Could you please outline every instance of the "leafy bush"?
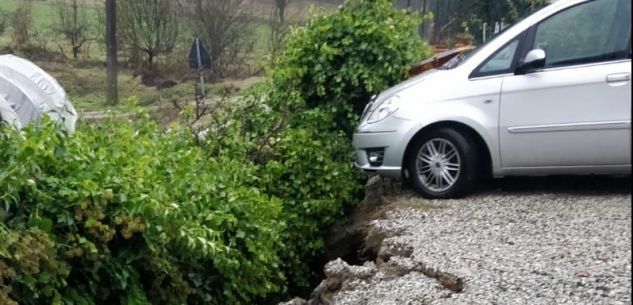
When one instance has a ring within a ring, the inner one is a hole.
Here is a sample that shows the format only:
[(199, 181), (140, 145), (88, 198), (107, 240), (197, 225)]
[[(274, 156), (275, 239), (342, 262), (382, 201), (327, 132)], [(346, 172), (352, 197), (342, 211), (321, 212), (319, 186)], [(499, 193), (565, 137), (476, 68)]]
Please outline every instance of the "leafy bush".
[(223, 158), (209, 158), (193, 142), (187, 130), (176, 129), (163, 134), (153, 123), (145, 122), (137, 127), (129, 124), (89, 127), (68, 138), (51, 127), (25, 129), (24, 135), (5, 129), (0, 134), (3, 148), (0, 152), (0, 216), (4, 225), (0, 227), (0, 299), (5, 305), (17, 300), (23, 304), (251, 304), (253, 300), (281, 290), (283, 277), (278, 271), (279, 259), (277, 253), (284, 250), (278, 238), (283, 228), (280, 203), (250, 186), (256, 178), (254, 168), (240, 161)]
[(261, 175), (262, 186), (265, 191), (281, 199), (287, 228), (282, 237), (290, 251), (282, 254), (285, 272), (290, 280), (290, 288), (299, 292), (308, 287), (309, 282), (319, 279), (309, 272), (309, 266), (320, 263), (324, 255), (323, 238), (333, 224), (343, 218), (345, 209), (357, 202), (362, 184), (361, 176), (353, 164), (353, 155), (350, 141), (343, 132), (329, 132), (321, 129), (319, 125), (323, 120), (327, 121), (327, 117), (322, 111), (313, 110), (301, 113), (301, 119), (305, 126), (286, 129), (280, 133), (266, 163), (262, 166)]
[(274, 300), (274, 296), (306, 288), (314, 278), (309, 268), (323, 253), (322, 237), (355, 201), (361, 189), (360, 174), (353, 167), (353, 155), (349, 136), (360, 110), (371, 95), (403, 79), (409, 65), (427, 54), (428, 50), (415, 35), (417, 19), (393, 8), (389, 0), (350, 0), (332, 16), (319, 17), (293, 33), (277, 67), (271, 73), (271, 80), (253, 89), (242, 101), (213, 112), (204, 142), (188, 128), (176, 126), (165, 132), (146, 118), (135, 124), (112, 121), (101, 125), (90, 125), (69, 136), (55, 130), (50, 123), (16, 132), (7, 128), (0, 130), (0, 272), (0, 303), (84, 305), (119, 304), (125, 305), (166, 304), (253, 304)]
[(306, 266), (315, 262), (323, 253), (322, 237), (333, 223), (341, 218), (345, 209), (353, 204), (360, 193), (361, 177), (353, 166), (354, 158), (349, 138), (364, 107), (372, 95), (403, 80), (412, 64), (431, 54), (430, 48), (424, 44), (416, 32), (416, 27), (423, 20), (395, 8), (390, 0), (349, 0), (333, 14), (312, 19), (305, 26), (292, 31), (276, 66), (270, 72), (270, 81), (262, 85), (245, 99), (246, 108), (239, 113), (248, 113), (241, 128), (247, 137), (246, 141), (253, 144), (248, 154), (253, 161), (263, 164), (260, 170), (261, 184), (265, 191), (281, 199), (288, 228), (282, 237), (289, 250), (284, 257), (284, 270), (289, 279), (289, 286), (300, 291), (310, 277)]
[[(319, 107), (334, 114), (335, 127), (351, 135), (359, 115), (372, 95), (401, 81), (405, 78), (411, 65), (432, 54), (430, 47), (422, 42), (415, 29), (423, 20), (402, 10), (395, 9), (391, 0), (349, 0), (332, 15), (311, 19), (305, 27), (294, 29), (289, 38), (277, 67), (272, 74), (275, 91), (293, 94), (306, 106), (310, 108)], [(281, 96), (278, 101), (285, 105), (288, 96)]]
[(291, 294), (303, 294), (319, 277), (310, 270), (321, 261), (324, 255), (323, 238), (332, 224), (344, 217), (344, 211), (355, 203), (360, 194), (362, 183), (361, 176), (353, 164), (353, 154), (350, 141), (342, 131), (329, 131), (327, 122), (331, 121), (331, 115), (318, 109), (306, 110), (295, 113), (274, 111), (261, 102), (271, 88), (267, 83), (253, 90), (238, 106), (225, 108), (214, 116), (214, 122), (203, 145), (214, 156), (241, 159), (247, 164), (257, 164), (256, 179), (253, 185), (265, 193), (279, 199), (282, 206), (283, 221), (286, 226), (279, 239), (285, 248), (280, 254), (282, 263), (280, 267), (287, 279), (286, 284)]
[(280, 254), (284, 263), (281, 267), (288, 279), (287, 284), (292, 292), (304, 292), (310, 281), (316, 279), (307, 266), (314, 265), (323, 255), (323, 237), (334, 222), (341, 219), (346, 209), (355, 203), (361, 192), (362, 178), (353, 166), (354, 158), (349, 137), (364, 106), (372, 95), (404, 79), (411, 64), (430, 54), (430, 50), (418, 37), (415, 30), (421, 19), (394, 8), (390, 0), (349, 0), (335, 14), (310, 20), (305, 28), (295, 29), (291, 34), (278, 63), (269, 73), (270, 80), (254, 88), (237, 107), (218, 120), (224, 128), (211, 128), (207, 149), (220, 155), (238, 156), (259, 165), (257, 187), (281, 200), (286, 229), (281, 236), (287, 251)]

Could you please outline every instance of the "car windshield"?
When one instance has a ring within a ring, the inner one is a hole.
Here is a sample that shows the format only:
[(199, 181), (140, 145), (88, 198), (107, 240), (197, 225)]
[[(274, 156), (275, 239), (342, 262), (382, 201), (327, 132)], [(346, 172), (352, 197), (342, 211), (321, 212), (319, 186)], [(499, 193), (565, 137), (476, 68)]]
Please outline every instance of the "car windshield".
[(520, 18), (513, 24), (503, 29), (497, 33), (493, 36), (486, 42), (484, 44), (473, 49), (458, 55), (448, 61), (443, 65), (436, 69), (443, 70), (449, 70), (457, 67), (467, 60), (467, 59), (471, 57), (488, 44), (494, 40), (500, 35), (509, 29), (514, 25), (518, 23), (529, 16), (533, 13), (537, 11), (551, 3), (548, 1), (546, 5), (539, 6), (529, 11)]
[(482, 47), (476, 47), (476, 48), (463, 53), (458, 55), (454, 57), (448, 61), (443, 65), (437, 68), (437, 69), (442, 70), (449, 70), (454, 68), (458, 66), (467, 59), (477, 52)]
[(447, 70), (452, 69), (458, 66), (480, 50), (508, 29), (512, 27), (508, 25), (508, 27), (495, 34), (491, 39), (486, 42), (481, 46), (479, 46), (473, 49), (458, 55), (448, 61), (437, 69), (443, 70)]

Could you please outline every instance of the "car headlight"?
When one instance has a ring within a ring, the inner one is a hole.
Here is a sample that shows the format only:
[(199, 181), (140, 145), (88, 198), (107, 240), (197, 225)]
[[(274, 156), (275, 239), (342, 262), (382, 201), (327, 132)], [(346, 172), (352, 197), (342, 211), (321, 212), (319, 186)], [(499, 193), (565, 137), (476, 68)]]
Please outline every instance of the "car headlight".
[(398, 110), (400, 97), (397, 95), (395, 95), (386, 99), (373, 109), (370, 109), (370, 113), (367, 120), (369, 124), (375, 123), (385, 119)]

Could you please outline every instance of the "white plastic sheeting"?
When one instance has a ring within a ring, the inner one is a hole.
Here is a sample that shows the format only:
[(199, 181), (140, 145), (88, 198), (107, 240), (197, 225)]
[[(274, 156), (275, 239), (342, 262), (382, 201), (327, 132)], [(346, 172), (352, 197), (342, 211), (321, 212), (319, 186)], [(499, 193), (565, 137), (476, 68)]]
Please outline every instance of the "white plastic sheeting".
[(70, 132), (74, 131), (77, 118), (76, 111), (68, 99), (64, 90), (54, 78), (30, 61), (11, 55), (0, 55), (0, 100), (4, 100), (13, 110), (18, 117), (20, 125), (23, 126), (33, 122), (38, 122), (42, 114), (46, 114), (54, 121), (62, 125)]
[(9, 104), (7, 101), (5, 101), (1, 96), (0, 99), (0, 123), (5, 122), (12, 126), (17, 127), (15, 128), (20, 129), (22, 125), (21, 124), (20, 120), (17, 114)]

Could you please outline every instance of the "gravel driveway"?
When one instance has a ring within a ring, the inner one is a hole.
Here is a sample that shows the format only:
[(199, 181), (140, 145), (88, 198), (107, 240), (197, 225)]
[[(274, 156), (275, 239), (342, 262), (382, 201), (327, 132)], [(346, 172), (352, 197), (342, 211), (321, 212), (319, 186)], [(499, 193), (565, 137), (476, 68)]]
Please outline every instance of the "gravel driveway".
[[(372, 221), (371, 227), (390, 236), (384, 240), (376, 262), (369, 262), (362, 266), (350, 266), (340, 260), (331, 262), (325, 267), (327, 276), (345, 279), (328, 298), (332, 304), (347, 305), (468, 304), (631, 304), (631, 197), (630, 178), (586, 177), (560, 177), (556, 178), (521, 178), (496, 181), (480, 193), (461, 200), (429, 201), (414, 199), (420, 204), (388, 211), (384, 219)], [(307, 304), (324, 304), (312, 301)]]

